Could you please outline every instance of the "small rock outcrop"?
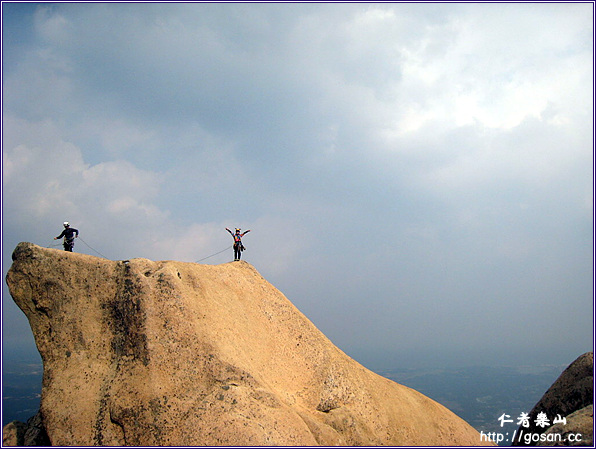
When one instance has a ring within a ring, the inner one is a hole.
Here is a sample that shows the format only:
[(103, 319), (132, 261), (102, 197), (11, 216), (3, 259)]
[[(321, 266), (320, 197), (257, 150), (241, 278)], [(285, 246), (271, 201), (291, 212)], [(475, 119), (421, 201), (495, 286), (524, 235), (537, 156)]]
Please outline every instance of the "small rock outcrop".
[[(593, 446), (593, 419), (594, 377), (593, 352), (587, 352), (579, 357), (567, 367), (534, 407), (529, 414), (529, 427), (520, 427), (517, 432), (518, 437), (513, 445), (522, 446), (551, 446), (555, 445), (564, 446)], [(536, 420), (541, 412), (549, 419), (549, 425), (545, 427), (537, 425)], [(568, 441), (567, 436), (572, 433), (581, 433), (581, 441)], [(559, 418), (563, 422), (553, 424), (554, 418)], [(560, 441), (556, 441), (559, 437), (554, 435), (561, 435)], [(534, 439), (527, 436), (533, 435)]]
[(53, 446), (307, 446), (320, 445), (463, 446), (483, 444), (477, 431), (443, 406), (413, 390), (372, 373), (339, 350), (275, 288), (245, 261), (212, 266), (170, 261), (155, 262), (145, 259), (114, 261), (22, 243), (13, 252), (13, 262), (6, 279), (13, 299), (28, 317), (44, 367), (40, 411), (44, 429)]
[[(550, 426), (544, 433), (545, 437), (542, 446), (583, 446), (594, 447), (593, 434), (593, 405), (589, 405), (567, 416), (565, 423), (560, 423)], [(577, 440), (577, 435), (581, 435), (581, 440)], [(570, 439), (573, 434), (573, 440)]]
[(19, 421), (13, 421), (4, 426), (3, 431), (3, 446), (25, 446), (24, 437), (27, 426), (26, 424)]
[(15, 421), (8, 423), (3, 429), (3, 446), (49, 446), (51, 445), (48, 437), (45, 431), (40, 413), (38, 413), (29, 419), (28, 419), (26, 423)]

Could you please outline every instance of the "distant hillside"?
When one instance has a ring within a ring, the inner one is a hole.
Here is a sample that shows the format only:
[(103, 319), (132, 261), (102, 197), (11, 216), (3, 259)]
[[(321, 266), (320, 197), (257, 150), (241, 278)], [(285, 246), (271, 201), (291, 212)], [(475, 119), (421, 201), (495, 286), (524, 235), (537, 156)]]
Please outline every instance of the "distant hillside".
[(24, 242), (16, 247), (7, 281), (13, 299), (28, 317), (44, 364), (42, 394), (38, 426), (44, 429), (53, 446), (130, 446), (201, 446), (324, 445), (461, 446), (482, 444), (478, 432), (443, 406), (413, 390), (370, 372), (339, 350), (276, 289), (245, 261), (213, 266), (169, 261), (158, 262), (142, 259), (115, 262), (86, 255), (43, 248)]

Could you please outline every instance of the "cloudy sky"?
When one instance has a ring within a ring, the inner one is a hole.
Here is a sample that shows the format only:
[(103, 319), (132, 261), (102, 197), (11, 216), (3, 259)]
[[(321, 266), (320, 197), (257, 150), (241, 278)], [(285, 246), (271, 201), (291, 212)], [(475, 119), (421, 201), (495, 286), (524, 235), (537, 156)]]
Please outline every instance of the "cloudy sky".
[[(539, 363), (569, 363), (593, 346), (593, 4), (580, 4), (385, 4), (379, 3), (311, 4), (50, 4), (2, 3), (3, 123), (3, 275), (9, 269), (11, 252), (20, 240), (50, 247), (66, 219), (82, 232), (74, 251), (120, 260), (138, 257), (194, 262), (226, 249), (232, 242), (224, 227), (249, 229), (244, 257), (275, 285), (341, 349), (371, 369), (398, 368), (427, 363), (453, 365)], [(33, 346), (28, 324), (3, 287), (4, 350)], [(202, 261), (213, 265), (231, 261), (232, 249)]]

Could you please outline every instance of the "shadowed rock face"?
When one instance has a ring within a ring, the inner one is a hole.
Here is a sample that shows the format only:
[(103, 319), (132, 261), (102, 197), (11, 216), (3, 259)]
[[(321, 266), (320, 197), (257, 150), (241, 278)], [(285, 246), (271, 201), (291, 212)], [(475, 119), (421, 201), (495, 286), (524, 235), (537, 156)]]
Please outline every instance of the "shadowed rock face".
[(69, 446), (101, 445), (178, 446), (224, 445), (481, 445), (479, 433), (444, 407), (413, 390), (370, 372), (339, 350), (276, 289), (245, 261), (214, 266), (177, 262), (155, 262), (143, 259), (116, 262), (85, 255), (43, 248), (24, 242), (16, 247), (7, 280), (12, 297), (29, 319), (44, 365), (40, 414), (52, 445)]
[[(559, 377), (545, 393), (529, 414), (529, 427), (522, 427), (518, 429), (517, 435), (540, 434), (552, 434), (557, 433), (563, 436), (570, 433), (580, 433), (583, 437), (579, 444), (570, 444), (572, 445), (591, 446), (593, 441), (593, 385), (594, 379), (593, 352), (588, 352), (579, 357), (565, 369)], [(557, 424), (550, 427), (541, 427), (536, 425), (535, 421), (539, 413), (544, 413), (551, 421), (556, 417), (565, 418), (565, 424)], [(518, 437), (514, 445), (538, 445), (530, 440), (524, 441), (523, 437)], [(548, 442), (539, 445), (554, 445)]]

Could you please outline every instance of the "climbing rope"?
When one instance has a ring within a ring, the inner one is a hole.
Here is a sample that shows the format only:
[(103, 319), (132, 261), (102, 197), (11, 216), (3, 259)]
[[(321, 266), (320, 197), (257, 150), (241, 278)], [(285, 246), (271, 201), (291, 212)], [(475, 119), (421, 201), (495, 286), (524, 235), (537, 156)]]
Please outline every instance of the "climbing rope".
[[(234, 246), (232, 245), (231, 245), (226, 248), (222, 250), (203, 258), (196, 261), (195, 263), (198, 263), (205, 260), (220, 254), (232, 248)], [(107, 257), (92, 247), (79, 236), (78, 239), (90, 249), (96, 253), (100, 256), (106, 259), (108, 259), (108, 257)], [(46, 247), (51, 248), (49, 247), (53, 248), (57, 247), (62, 246), (62, 243), (52, 244), (52, 243)]]
[[(96, 253), (101, 257), (107, 259), (109, 259), (108, 258), (92, 247), (79, 236), (79, 237), (76, 238), (81, 241), (83, 243), (90, 249)], [(57, 243), (55, 244), (51, 243), (46, 247), (49, 248), (55, 248), (63, 245), (63, 243)]]
[(212, 257), (219, 254), (223, 253), (223, 252), (228, 250), (232, 248), (234, 246), (232, 245), (218, 252), (203, 258), (196, 261), (195, 263), (198, 263), (202, 261)]
[(106, 259), (108, 259), (109, 258), (105, 256), (98, 251), (96, 250), (88, 244), (79, 236), (80, 237), (76, 237), (80, 240), (90, 249), (102, 257)]

